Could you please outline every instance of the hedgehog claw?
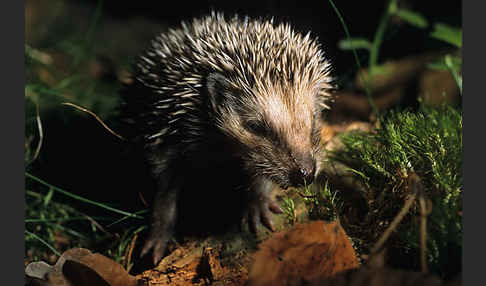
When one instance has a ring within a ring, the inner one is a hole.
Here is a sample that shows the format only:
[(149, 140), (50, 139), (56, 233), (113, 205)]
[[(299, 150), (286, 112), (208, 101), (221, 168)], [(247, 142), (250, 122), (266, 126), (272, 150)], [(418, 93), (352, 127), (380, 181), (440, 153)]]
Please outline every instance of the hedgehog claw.
[(282, 214), (283, 212), (283, 211), (276, 201), (272, 200), (270, 200), (269, 203), (269, 208), (273, 213), (278, 214)]
[(257, 233), (258, 225), (261, 224), (271, 231), (275, 231), (274, 224), (272, 218), (272, 213), (282, 213), (281, 209), (275, 201), (270, 198), (266, 196), (261, 196), (252, 201), (250, 201), (248, 210), (243, 218), (242, 222), (244, 223), (248, 222), (250, 231), (253, 233)]
[(263, 212), (261, 218), (262, 224), (267, 227), (267, 228), (273, 232), (275, 230), (272, 219), (269, 217), (271, 216), (270, 212), (266, 211), (267, 212)]
[(152, 257), (153, 265), (157, 265), (163, 256), (166, 249), (167, 244), (168, 240), (166, 235), (156, 235), (156, 232), (151, 232), (150, 236), (149, 237), (146, 241), (142, 250), (140, 254), (140, 257), (142, 257), (149, 253), (151, 249), (152, 251)]

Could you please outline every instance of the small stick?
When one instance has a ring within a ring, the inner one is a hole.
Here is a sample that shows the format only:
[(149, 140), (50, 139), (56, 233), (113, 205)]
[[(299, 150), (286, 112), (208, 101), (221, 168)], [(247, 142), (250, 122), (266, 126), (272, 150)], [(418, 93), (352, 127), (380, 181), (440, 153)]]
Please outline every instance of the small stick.
[(91, 217), (85, 214), (82, 214), (83, 218), (84, 217), (88, 220), (103, 232), (110, 235), (112, 234), (110, 233), (103, 228), (98, 222)]
[(399, 213), (394, 219), (386, 230), (380, 238), (378, 242), (374, 245), (371, 251), (372, 255), (379, 251), (383, 246), (383, 245), (397, 226), (401, 221), (409, 210), (416, 198), (416, 194), (414, 192), (405, 203), (403, 207)]
[(139, 198), (140, 198), (145, 207), (148, 207), (149, 205), (144, 198), (143, 194), (141, 192), (137, 193), (139, 194)]
[(414, 173), (409, 176), (409, 184), (411, 187), (411, 194), (400, 211), (383, 234), (377, 243), (373, 247), (371, 250), (371, 255), (377, 253), (383, 246), (386, 241), (407, 213), (415, 200), (418, 193), (422, 193), (423, 187), (418, 176)]
[[(135, 244), (136, 241), (138, 237), (138, 234), (135, 234), (131, 242), (127, 255), (126, 254), (126, 259), (127, 263), (126, 264), (127, 268), (130, 266), (131, 259)], [(126, 269), (129, 271), (130, 269)]]
[(38, 156), (40, 152), (43, 140), (43, 130), (41, 121), (39, 113), (39, 105), (36, 101), (36, 110), (37, 114), (36, 117), (37, 125), (39, 133), (39, 141), (34, 154), (32, 161), (35, 161)]
[(426, 259), (426, 252), (427, 248), (426, 243), (426, 239), (427, 235), (426, 230), (427, 220), (427, 216), (431, 213), (432, 209), (431, 205), (427, 206), (427, 202), (425, 198), (425, 195), (423, 191), (421, 191), (418, 198), (419, 200), (421, 217), (420, 234), (420, 240), (421, 262), (421, 268), (423, 273), (427, 273), (428, 269)]
[(72, 103), (68, 103), (64, 102), (63, 105), (71, 106), (77, 109), (87, 113), (91, 115), (107, 130), (112, 134), (119, 138), (120, 139), (126, 141), (126, 139), (120, 135), (115, 132), (106, 125), (96, 114), (89, 110), (85, 108), (79, 106)]

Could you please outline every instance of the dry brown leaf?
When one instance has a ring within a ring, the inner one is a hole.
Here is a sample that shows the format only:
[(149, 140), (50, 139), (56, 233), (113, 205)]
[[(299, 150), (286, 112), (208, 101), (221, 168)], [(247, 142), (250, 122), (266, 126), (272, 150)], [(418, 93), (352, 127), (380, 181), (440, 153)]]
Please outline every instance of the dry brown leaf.
[(358, 261), (354, 250), (349, 239), (338, 222), (315, 221), (308, 224), (297, 224), (289, 231), (274, 234), (271, 238), (260, 244), (260, 248), (254, 255), (254, 262), (250, 271), (248, 285), (254, 286), (273, 285), (299, 285), (303, 280), (308, 282), (333, 276), (341, 272), (358, 267)]
[(38, 262), (33, 262), (27, 265), (25, 269), (25, 274), (31, 277), (40, 278), (38, 279), (43, 279), (47, 273), (51, 271), (52, 267), (52, 266), (42, 261)]
[(53, 267), (43, 262), (34, 262), (28, 265), (25, 270), (26, 278), (28, 285), (74, 286), (88, 285), (99, 286), (130, 286), (147, 285), (144, 281), (140, 280), (133, 276), (129, 275), (123, 267), (118, 263), (98, 253), (91, 253), (89, 250), (81, 248), (74, 248), (64, 252)]
[(63, 266), (63, 274), (66, 279), (74, 286), (92, 285), (93, 286), (112, 286), (102, 278), (96, 271), (89, 267), (85, 265), (75, 261), (71, 260), (67, 260)]

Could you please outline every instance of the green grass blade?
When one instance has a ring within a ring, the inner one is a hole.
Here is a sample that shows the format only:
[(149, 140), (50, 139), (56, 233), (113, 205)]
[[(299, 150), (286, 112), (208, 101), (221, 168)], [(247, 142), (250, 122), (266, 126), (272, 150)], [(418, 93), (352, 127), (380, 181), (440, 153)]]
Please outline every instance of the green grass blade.
[(450, 26), (442, 23), (437, 23), (434, 25), (434, 29), (432, 32), (430, 36), (453, 45), (457, 47), (462, 47), (462, 29), (453, 27)]
[(58, 256), (61, 256), (61, 254), (52, 246), (44, 240), (35, 234), (26, 230), (25, 229), (25, 233), (31, 236), (39, 241), (46, 246)]
[(446, 55), (445, 58), (445, 63), (447, 67), (450, 71), (454, 77), (455, 80), (459, 88), (460, 93), (462, 96), (462, 77), (459, 72), (456, 65), (453, 63), (453, 59), (450, 55)]
[(47, 194), (44, 198), (44, 206), (47, 206), (51, 200), (54, 192), (55, 191), (51, 188), (50, 188)]
[(373, 44), (366, 39), (364, 38), (350, 38), (348, 39), (344, 39), (340, 41), (339, 40), (338, 46), (340, 49), (345, 50), (361, 49), (365, 49), (370, 50), (372, 45)]
[[(125, 220), (129, 218), (129, 216), (126, 216), (106, 226), (109, 227), (110, 227)], [(150, 210), (145, 209), (145, 210), (138, 211), (133, 214), (139, 215), (137, 214), (143, 214), (148, 212)]]
[(410, 10), (404, 9), (397, 9), (395, 13), (397, 16), (404, 20), (411, 25), (422, 29), (427, 27), (428, 23), (426, 19), (420, 14), (416, 12)]
[(65, 195), (83, 202), (97, 206), (126, 216), (135, 218), (144, 219), (141, 216), (123, 211), (91, 200), (85, 198), (68, 192), (54, 186), (32, 175), (25, 171), (25, 175), (29, 178), (35, 181), (53, 189), (56, 191), (61, 193)]
[[(90, 219), (86, 217), (67, 217), (65, 218), (54, 218), (50, 219), (36, 218), (29, 218), (24, 220), (25, 223), (30, 223), (57, 222), (77, 221), (90, 221)], [(109, 218), (103, 217), (92, 217), (92, 219), (97, 220), (110, 220)]]
[[(329, 0), (329, 2), (333, 8), (341, 23), (343, 27), (345, 33), (348, 40), (352, 38), (351, 37), (347, 26), (345, 22), (344, 23), (344, 19), (334, 3), (333, 0)], [(379, 114), (378, 110), (371, 96), (371, 91), (369, 85), (369, 79), (365, 79), (366, 84), (365, 87), (368, 100), (373, 111), (375, 115)], [(352, 50), (355, 60), (356, 63), (359, 70), (362, 70), (361, 64), (360, 62), (355, 48), (352, 49)], [(359, 75), (362, 76), (364, 75)]]

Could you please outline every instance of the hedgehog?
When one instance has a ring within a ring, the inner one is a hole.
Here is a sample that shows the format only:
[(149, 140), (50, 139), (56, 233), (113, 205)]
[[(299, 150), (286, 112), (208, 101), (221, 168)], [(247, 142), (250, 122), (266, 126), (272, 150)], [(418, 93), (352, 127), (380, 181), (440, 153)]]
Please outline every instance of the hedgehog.
[[(272, 213), (283, 213), (277, 202), (270, 194), (274, 188), (286, 189), (312, 183), (316, 174), (320, 169), (320, 145), (321, 115), (329, 106), (333, 88), (330, 62), (325, 56), (320, 44), (308, 33), (304, 35), (296, 31), (287, 23), (277, 23), (272, 19), (252, 19), (238, 16), (226, 17), (221, 13), (213, 12), (206, 16), (194, 19), (157, 36), (135, 61), (131, 83), (121, 90), (121, 119), (133, 127), (129, 138), (143, 150), (144, 158), (150, 167), (157, 188), (152, 205), (151, 227), (141, 252), (142, 257), (151, 251), (154, 265), (163, 257), (168, 241), (173, 236), (180, 217), (188, 218), (189, 209), (182, 201), (183, 194), (208, 194), (216, 189), (226, 200), (219, 205), (227, 207), (215, 218), (222, 220), (233, 206), (242, 206), (238, 217), (255, 233), (260, 224), (273, 231)], [(196, 186), (203, 182), (210, 182), (202, 191)], [(207, 211), (218, 211), (218, 206), (191, 216), (196, 217)]]

